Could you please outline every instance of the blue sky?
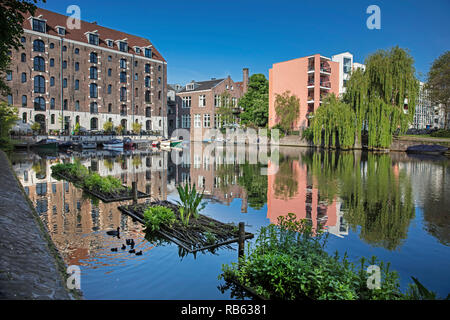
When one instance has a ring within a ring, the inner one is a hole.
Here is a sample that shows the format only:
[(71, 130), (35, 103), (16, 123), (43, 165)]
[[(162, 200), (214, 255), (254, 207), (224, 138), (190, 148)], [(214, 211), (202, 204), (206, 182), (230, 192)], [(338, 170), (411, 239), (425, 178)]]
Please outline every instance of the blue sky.
[[(397, 45), (409, 49), (414, 59), (419, 78), (423, 79), (419, 73), (426, 74), (433, 60), (450, 48), (450, 20), (448, 16), (450, 9), (450, 0), (391, 0), (387, 1), (345, 0), (340, 1), (286, 0), (221, 0), (159, 1), (153, 0), (48, 0), (41, 7), (64, 14), (68, 6), (74, 4), (81, 6), (81, 20), (96, 21), (101, 25), (150, 39), (168, 62), (168, 82), (184, 84), (192, 80), (207, 80), (213, 77), (220, 78), (229, 75), (236, 81), (242, 81), (242, 68), (249, 67), (251, 73), (262, 73), (268, 76), (268, 70), (274, 63), (317, 53), (327, 56), (347, 51), (354, 54), (355, 61), (362, 62), (371, 53)], [(381, 8), (381, 30), (369, 30), (366, 26), (366, 21), (369, 16), (366, 12), (367, 7), (374, 4)]]

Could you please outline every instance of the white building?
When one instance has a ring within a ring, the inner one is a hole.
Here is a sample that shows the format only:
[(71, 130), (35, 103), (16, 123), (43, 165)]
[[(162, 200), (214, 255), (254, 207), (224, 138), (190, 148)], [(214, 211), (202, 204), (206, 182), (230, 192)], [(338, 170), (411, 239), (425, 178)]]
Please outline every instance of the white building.
[(346, 52), (332, 56), (332, 61), (340, 63), (339, 78), (339, 93), (341, 94), (345, 93), (346, 89), (346, 84), (350, 77), (352, 71), (361, 68), (365, 71), (366, 66), (360, 63), (354, 62), (353, 55), (349, 52)]

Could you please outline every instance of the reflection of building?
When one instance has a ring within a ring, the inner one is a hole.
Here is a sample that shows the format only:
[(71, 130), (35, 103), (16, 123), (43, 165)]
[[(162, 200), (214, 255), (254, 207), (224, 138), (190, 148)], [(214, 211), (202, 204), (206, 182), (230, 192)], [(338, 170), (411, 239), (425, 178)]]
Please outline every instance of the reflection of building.
[(34, 17), (26, 16), (23, 25), (24, 33), (21, 39), (24, 48), (12, 51), (12, 60), (6, 83), (12, 88), (12, 95), (8, 96), (9, 102), (19, 108), (21, 118), (24, 123), (40, 122), (42, 130), (60, 130), (64, 118), (64, 130), (72, 131), (76, 123), (87, 129), (94, 130), (102, 130), (105, 122), (112, 121), (115, 126), (123, 125), (125, 129), (131, 131), (133, 122), (139, 122), (145, 130), (165, 131), (166, 111), (166, 87), (167, 63), (149, 40), (100, 26), (95, 23), (80, 21), (80, 28), (67, 29), (68, 17), (53, 12), (38, 8)]
[[(294, 213), (298, 219), (306, 219), (311, 221), (314, 228), (317, 228), (319, 224), (323, 227), (335, 227), (339, 225), (337, 219), (337, 201), (330, 204), (322, 197), (319, 190), (314, 188), (312, 182), (312, 178), (309, 176), (305, 165), (301, 165), (298, 160), (292, 160), (290, 161), (285, 159), (280, 164), (280, 170), (274, 175), (268, 175), (268, 191), (267, 202), (268, 210), (267, 215), (271, 222), (276, 224), (279, 216), (286, 216), (290, 213)], [(290, 165), (285, 175), (281, 168), (284, 165)], [(269, 172), (272, 168), (273, 164), (269, 162)], [(335, 229), (331, 229), (335, 233)]]
[[(30, 199), (36, 206), (36, 210), (48, 228), (52, 238), (68, 265), (79, 265), (81, 260), (85, 261), (102, 252), (104, 243), (101, 238), (105, 233), (94, 233), (98, 231), (114, 229), (120, 225), (122, 232), (134, 232), (137, 236), (142, 237), (142, 226), (138, 223), (134, 223), (131, 218), (123, 214), (117, 209), (118, 203), (105, 203), (85, 197), (82, 190), (65, 181), (58, 181), (51, 177), (51, 166), (59, 162), (59, 160), (46, 160), (42, 159), (33, 163), (18, 163), (13, 165), (18, 177)], [(141, 157), (139, 161), (130, 156), (125, 156), (113, 158), (94, 158), (81, 160), (82, 164), (104, 176), (111, 175), (121, 179), (123, 183), (131, 186), (132, 181), (137, 181), (138, 189), (151, 194), (153, 198), (165, 200), (167, 196), (167, 153), (161, 153)], [(139, 201), (147, 201), (145, 198)]]

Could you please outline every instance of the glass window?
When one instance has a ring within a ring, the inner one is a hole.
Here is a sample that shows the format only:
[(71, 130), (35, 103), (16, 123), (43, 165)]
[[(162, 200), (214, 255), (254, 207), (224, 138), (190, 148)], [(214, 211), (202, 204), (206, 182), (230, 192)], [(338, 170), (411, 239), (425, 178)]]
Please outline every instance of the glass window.
[(199, 98), (199, 107), (205, 107), (206, 105), (206, 95), (200, 95)]
[(148, 75), (145, 79), (145, 87), (149, 88), (151, 84), (151, 79)]
[(63, 88), (67, 88), (67, 78), (64, 78), (63, 81)]
[(64, 35), (62, 36), (66, 35), (66, 30), (63, 28), (59, 27), (58, 30), (58, 34), (60, 35)]
[(90, 67), (90, 79), (94, 79), (97, 80), (98, 78), (98, 69), (95, 67)]
[(146, 48), (145, 51), (145, 56), (148, 58), (152, 58), (152, 50), (150, 48)]
[(9, 93), (7, 97), (8, 103), (9, 105), (13, 105), (13, 96), (10, 94)]
[(121, 87), (120, 92), (120, 101), (127, 101), (127, 91), (126, 87)]
[[(22, 107), (26, 107), (27, 105), (27, 97), (28, 96), (24, 95), (22, 97)], [(25, 118), (25, 122), (26, 124), (26, 120)]]
[(55, 61), (52, 57), (50, 60), (50, 67), (54, 67), (54, 63)]
[(66, 52), (67, 50), (67, 46), (63, 46), (63, 52)]
[(21, 41), (22, 43), (26, 43), (26, 38), (25, 37), (21, 37)]
[(40, 33), (45, 33), (46, 31), (46, 22), (42, 20), (34, 19), (33, 20), (33, 31), (42, 32)]
[(41, 40), (34, 40), (33, 45), (33, 51), (38, 52), (45, 52), (45, 45), (43, 41)]
[(120, 62), (120, 68), (125, 69), (127, 68), (127, 60), (125, 59), (121, 59)]
[(63, 69), (65, 69), (67, 68), (67, 61), (63, 61), (63, 67), (62, 65)]
[(112, 85), (108, 85), (108, 92), (107, 90), (108, 94), (110, 94), (112, 93)]
[[(55, 114), (51, 114), (51, 124), (55, 124)], [(55, 191), (56, 193), (56, 190)]]
[(12, 71), (7, 71), (7, 81), (12, 81)]
[(74, 52), (76, 52), (74, 53), (78, 55), (79, 53), (79, 48), (76, 48)]
[(98, 57), (97, 53), (93, 52), (91, 52), (90, 55), (90, 62), (93, 63), (98, 63)]
[(79, 80), (75, 80), (75, 90), (79, 90)]
[(97, 98), (98, 96), (98, 88), (97, 84), (93, 83), (91, 84), (90, 85), (90, 97), (93, 98)]
[(108, 76), (111, 77), (112, 75), (112, 69), (108, 69)]
[(190, 108), (191, 106), (191, 96), (187, 96), (189, 97), (183, 97), (182, 100), (182, 107), (185, 108)]
[(80, 109), (80, 103), (78, 99), (75, 103), (75, 111), (79, 111)]
[(45, 72), (45, 62), (44, 58), (38, 56), (34, 58), (34, 64), (33, 66), (35, 71)]
[(150, 73), (150, 68), (151, 70), (150, 64), (146, 64), (145, 67), (145, 71), (146, 73)]
[(125, 42), (119, 42), (119, 50), (123, 52), (127, 52), (128, 50), (128, 44)]
[(43, 76), (35, 76), (34, 79), (34, 92), (37, 93), (45, 93), (45, 80)]
[(194, 117), (194, 128), (201, 128), (201, 115), (199, 114), (195, 114)]
[(79, 62), (75, 62), (75, 71), (79, 71)]
[(50, 85), (51, 87), (55, 86), (55, 77), (51, 77), (50, 80)]
[(46, 109), (45, 103), (45, 99), (42, 97), (36, 97), (34, 101), (34, 107), (35, 111), (45, 111)]
[(27, 74), (26, 73), (22, 73), (21, 78), (21, 82), (24, 83), (27, 81)]
[(210, 121), (211, 119), (210, 114), (204, 114), (203, 117), (203, 124), (204, 128), (209, 128), (210, 126)]
[(51, 98), (50, 103), (50, 109), (55, 109), (55, 98)]
[(98, 104), (96, 102), (92, 102), (90, 105), (90, 113), (93, 114), (97, 114), (98, 112)]
[(23, 53), (21, 55), (21, 62), (26, 62), (26, 55), (27, 54)]
[(126, 71), (125, 73), (124, 71), (120, 73), (120, 82), (123, 83), (127, 83), (127, 78)]
[(99, 36), (95, 34), (91, 34), (93, 33), (89, 34), (89, 43), (93, 45), (99, 45)]

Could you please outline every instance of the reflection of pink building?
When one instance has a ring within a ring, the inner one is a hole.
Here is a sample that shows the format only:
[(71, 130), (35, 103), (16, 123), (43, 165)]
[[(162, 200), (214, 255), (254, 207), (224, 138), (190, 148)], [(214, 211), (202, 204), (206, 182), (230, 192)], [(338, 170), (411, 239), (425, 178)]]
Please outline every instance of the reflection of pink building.
[[(320, 201), (319, 196), (320, 191), (312, 187), (312, 183), (308, 182), (307, 170), (306, 166), (301, 164), (296, 159), (292, 163), (292, 177), (297, 183), (297, 187), (296, 194), (291, 198), (287, 199), (281, 195), (277, 195), (276, 190), (276, 184), (281, 182), (276, 180), (277, 174), (268, 176), (268, 191), (267, 200), (268, 212), (267, 216), (272, 224), (276, 224), (279, 216), (286, 216), (290, 213), (294, 213), (298, 219), (311, 219), (313, 227), (316, 228), (319, 222), (323, 226), (335, 226), (337, 222), (336, 212), (336, 201), (329, 205), (324, 201)], [(272, 166), (269, 161), (269, 172)]]
[(275, 95), (290, 91), (292, 95), (296, 95), (300, 100), (300, 115), (293, 129), (298, 129), (309, 126), (308, 115), (319, 107), (324, 96), (333, 92), (337, 97), (339, 94), (339, 63), (331, 61), (332, 60), (315, 53), (315, 55), (277, 63), (269, 71), (269, 127), (272, 127), (279, 122), (275, 110)]

